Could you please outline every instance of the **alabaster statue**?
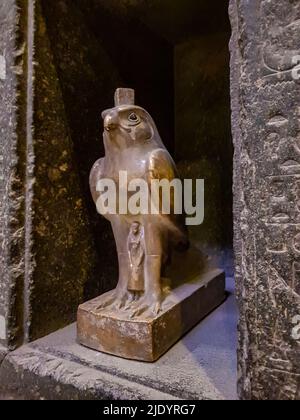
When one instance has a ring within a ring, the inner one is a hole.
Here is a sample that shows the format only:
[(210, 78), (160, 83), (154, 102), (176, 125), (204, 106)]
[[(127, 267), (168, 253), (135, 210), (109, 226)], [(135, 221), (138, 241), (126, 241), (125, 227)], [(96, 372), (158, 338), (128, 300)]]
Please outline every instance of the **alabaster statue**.
[[(173, 250), (187, 251), (189, 244), (188, 235), (183, 215), (174, 215), (174, 198), (171, 197), (170, 214), (162, 214), (162, 206), (158, 202), (159, 214), (133, 214), (129, 211), (125, 214), (106, 214), (105, 216), (111, 223), (117, 247), (119, 267), (119, 278), (116, 290), (102, 303), (102, 307), (109, 307), (117, 309), (127, 309), (133, 317), (146, 313), (159, 314), (164, 297), (162, 280), (167, 267), (172, 261)], [(126, 89), (119, 89), (116, 94), (116, 106), (103, 112), (105, 157), (96, 162), (91, 172), (90, 181), (91, 192), (96, 205), (101, 195), (97, 187), (100, 180), (105, 179), (113, 180), (119, 189), (119, 171), (126, 171), (128, 184), (135, 179), (143, 179), (149, 187), (149, 209), (151, 198), (151, 181), (166, 179), (170, 181), (178, 178), (176, 167), (173, 160), (163, 144), (153, 119), (146, 110), (134, 104), (134, 91)]]

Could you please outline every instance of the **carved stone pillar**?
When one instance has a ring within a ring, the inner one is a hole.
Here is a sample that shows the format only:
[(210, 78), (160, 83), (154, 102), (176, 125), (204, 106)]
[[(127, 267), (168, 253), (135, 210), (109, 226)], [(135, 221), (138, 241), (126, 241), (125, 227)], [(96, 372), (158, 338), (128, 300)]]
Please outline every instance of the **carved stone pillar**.
[(25, 233), (24, 225), (25, 201), (24, 187), (25, 183), (25, 164), (26, 112), (25, 100), (26, 90), (26, 75), (25, 64), (26, 60), (25, 41), (25, 34), (23, 30), (27, 25), (27, 13), (18, 14), (16, 0), (10, 0), (0, 3), (0, 127), (1, 131), (0, 140), (0, 343), (5, 349), (13, 347), (22, 342), (23, 312), (22, 308), (25, 259), (24, 251)]
[(99, 287), (96, 270), (97, 260), (90, 229), (76, 161), (62, 94), (40, 1), (26, 0), (8, 0), (0, 3), (0, 125), (1, 129), (0, 180), (0, 204), (0, 344), (7, 349), (13, 349), (24, 342), (40, 337), (74, 321), (78, 304), (93, 294), (87, 292), (90, 282)]
[(299, 274), (300, 260), (300, 146), (300, 93), (298, 64), (300, 52), (299, 42), (300, 34), (300, 7), (298, 1), (258, 0), (231, 0), (230, 10), (233, 32), (231, 47), (232, 58), (231, 69), (233, 128), (235, 147), (234, 193), (236, 276), (240, 312), (239, 333), (239, 393), (243, 399), (300, 399), (300, 336), (299, 332), (300, 316), (300, 278)]

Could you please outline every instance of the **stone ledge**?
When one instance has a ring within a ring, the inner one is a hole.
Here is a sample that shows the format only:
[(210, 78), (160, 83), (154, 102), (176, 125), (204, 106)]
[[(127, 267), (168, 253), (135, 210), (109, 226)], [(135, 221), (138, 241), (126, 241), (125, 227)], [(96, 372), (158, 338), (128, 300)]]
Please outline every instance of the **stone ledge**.
[(75, 324), (19, 349), (7, 355), (0, 369), (0, 387), (8, 393), (31, 399), (97, 399), (130, 400), (136, 399), (149, 400), (183, 399), (202, 400), (211, 400), (236, 399), (236, 310), (233, 294), (227, 301), (198, 325), (157, 362), (152, 364), (126, 360), (88, 349), (76, 343), (76, 328)]
[(43, 399), (52, 400), (60, 399), (67, 400), (126, 400), (139, 399), (170, 400), (177, 399), (166, 393), (161, 392), (97, 370), (56, 356), (52, 356), (35, 349), (31, 349), (27, 347), (23, 347), (22, 349), (11, 354), (3, 363), (0, 376), (1, 382), (9, 393), (16, 397), (24, 397), (35, 400)]

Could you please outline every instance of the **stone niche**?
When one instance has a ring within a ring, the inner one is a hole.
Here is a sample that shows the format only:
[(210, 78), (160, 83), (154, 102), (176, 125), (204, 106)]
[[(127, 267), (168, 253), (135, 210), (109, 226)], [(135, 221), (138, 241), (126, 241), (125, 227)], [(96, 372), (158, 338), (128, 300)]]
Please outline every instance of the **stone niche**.
[(0, 99), (10, 101), (8, 110), (15, 120), (13, 127), (3, 120), (14, 132), (3, 137), (5, 154), (4, 164), (0, 160), (0, 168), (6, 171), (0, 193), (4, 204), (1, 208), (1, 219), (5, 220), (1, 233), (1, 259), (3, 263), (0, 282), (0, 316), (6, 327), (0, 342), (6, 348), (13, 349), (24, 343), (44, 336), (75, 321), (78, 305), (113, 288), (117, 279), (117, 257), (110, 225), (96, 213), (88, 187), (89, 172), (95, 160), (103, 155), (101, 111), (111, 105), (115, 89), (120, 86), (134, 88), (137, 95), (136, 102), (152, 114), (165, 144), (175, 159), (183, 178), (205, 178), (205, 223), (191, 230), (191, 235), (196, 244), (232, 276), (232, 171), (233, 151), (230, 127), (229, 44), (231, 34), (227, 1), (188, 0), (184, 1), (164, 0), (58, 0), (8, 0), (13, 13), (7, 22), (4, 6), (0, 5), (1, 28), (0, 35), (5, 36), (2, 26), (11, 37), (6, 81), (0, 84), (4, 93)]
[[(230, 67), (228, 47), (230, 28), (226, 1), (182, 0), (8, 0), (0, 2), (0, 124), (1, 128), (0, 183), (1, 212), (0, 249), (0, 361), (8, 351), (74, 322), (78, 304), (113, 288), (117, 279), (114, 242), (109, 225), (96, 214), (88, 189), (88, 173), (94, 161), (103, 154), (100, 112), (111, 103), (115, 89), (120, 86), (135, 88), (138, 101), (153, 115), (166, 145), (174, 156), (183, 176), (206, 178), (206, 218), (204, 224), (191, 232), (193, 239), (230, 272), (230, 251), (232, 244), (232, 202), (234, 206), (234, 234), (235, 272), (239, 310), (239, 396), (243, 399), (300, 399), (299, 327), (300, 307), (299, 185), (300, 181), (299, 128), (299, 61), (300, 13), (299, 0), (230, 0), (230, 10), (232, 31)], [(55, 360), (47, 354), (49, 342), (47, 337), (39, 348), (25, 346), (7, 356), (1, 368), (4, 387), (13, 379), (16, 388), (35, 392), (23, 371), (31, 370), (41, 392), (47, 397), (58, 384), (38, 381), (43, 375), (51, 376)], [(229, 68), (231, 68), (231, 101), (234, 144), (234, 192), (232, 200), (232, 145), (230, 131)], [(132, 381), (131, 365), (126, 361), (123, 371), (129, 370), (121, 388), (135, 398), (137, 394)], [(104, 361), (107, 384), (115, 374), (110, 359)], [(174, 362), (173, 358), (158, 371), (165, 372), (159, 379), (173, 378), (168, 369)], [(188, 362), (188, 384), (199, 366)], [(63, 339), (59, 333), (52, 338), (54, 354)], [(95, 382), (102, 385), (105, 374), (102, 370), (90, 389), (95, 394)], [(182, 384), (186, 378), (179, 375), (177, 395), (183, 396)], [(192, 397), (210, 388), (205, 381)], [(80, 376), (95, 378), (95, 369), (90, 369)], [(68, 348), (73, 348), (75, 335), (72, 328)], [(222, 370), (215, 360), (210, 363)], [(229, 377), (224, 370), (221, 379)]]
[[(85, 238), (77, 239), (81, 244), (74, 251), (81, 271), (81, 291), (69, 306), (69, 313), (73, 314), (76, 300), (87, 300), (114, 287), (117, 277), (116, 251), (110, 225), (96, 214), (89, 190), (88, 179), (93, 162), (104, 154), (103, 148), (101, 111), (111, 105), (114, 92), (117, 86), (133, 87), (137, 94), (136, 102), (150, 111), (157, 122), (163, 140), (177, 162), (182, 176), (190, 178), (204, 178), (206, 182), (206, 214), (205, 223), (191, 232), (193, 239), (223, 266), (230, 270), (230, 250), (232, 246), (232, 145), (230, 131), (229, 50), (230, 26), (226, 1), (217, 11), (205, 1), (174, 2), (170, 1), (139, 1), (63, 0), (56, 2), (41, 0), (36, 6), (35, 60), (37, 61), (35, 98), (36, 104), (35, 136), (37, 140), (53, 144), (51, 154), (42, 148), (37, 161), (45, 171), (45, 185), (36, 192), (40, 200), (46, 185), (53, 185), (58, 195), (66, 187), (69, 172), (78, 174), (78, 186), (81, 196), (75, 200), (75, 205), (82, 206), (89, 240)], [(49, 300), (54, 287), (56, 298), (62, 292), (56, 275), (61, 269), (74, 266), (71, 256), (55, 245), (53, 258), (44, 259), (49, 249), (39, 249), (40, 259), (44, 262), (38, 264), (33, 296), (33, 338), (56, 328), (55, 322), (50, 326), (48, 319), (56, 304), (54, 299)], [(47, 221), (42, 213), (35, 227), (38, 238), (48, 248)], [(64, 160), (59, 160), (65, 150), (72, 152), (72, 165), (66, 166)], [(69, 236), (75, 240), (76, 224), (76, 219), (69, 225)], [(69, 137), (69, 149), (61, 145), (64, 131)], [(65, 293), (79, 280), (74, 277), (65, 286)], [(56, 212), (57, 224), (63, 221)], [(54, 106), (58, 99), (61, 107)], [(39, 201), (46, 208), (47, 202)], [(47, 287), (49, 274), (52, 279)], [(65, 261), (57, 261), (62, 255)], [(58, 121), (57, 114), (64, 117)]]
[(94, 159), (104, 153), (102, 141), (100, 111), (111, 105), (114, 91), (117, 86), (127, 86), (135, 89), (137, 96), (136, 102), (150, 111), (158, 125), (161, 136), (168, 149), (175, 158), (182, 176), (188, 178), (204, 178), (206, 182), (206, 215), (204, 224), (191, 232), (192, 237), (213, 256), (219, 257), (218, 263), (230, 269), (230, 250), (232, 246), (232, 162), (233, 150), (231, 138), (230, 123), (229, 53), (230, 26), (227, 0), (221, 6), (215, 2), (189, 0), (184, 2), (167, 0), (135, 1), (80, 0), (52, 2), (41, 0), (42, 12), (62, 92), (67, 119), (71, 134), (86, 202), (102, 269), (106, 262), (115, 258), (114, 252), (111, 248), (103, 252), (103, 240), (107, 236), (111, 239), (110, 229), (95, 213), (88, 189), (88, 174)]

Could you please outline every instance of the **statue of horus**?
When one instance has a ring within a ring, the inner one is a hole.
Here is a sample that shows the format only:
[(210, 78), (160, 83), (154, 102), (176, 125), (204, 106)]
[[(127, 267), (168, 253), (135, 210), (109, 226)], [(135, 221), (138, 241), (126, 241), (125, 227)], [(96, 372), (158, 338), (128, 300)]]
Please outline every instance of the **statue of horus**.
[[(105, 216), (111, 223), (117, 247), (119, 267), (119, 278), (117, 287), (102, 303), (101, 307), (116, 310), (129, 310), (131, 318), (143, 315), (155, 316), (160, 312), (164, 298), (164, 289), (162, 280), (166, 269), (172, 260), (173, 251), (186, 252), (189, 247), (189, 241), (184, 216), (174, 214), (174, 202), (171, 202), (171, 214), (145, 214), (133, 215), (129, 213), (125, 214), (109, 214)], [(96, 162), (91, 172), (90, 179), (90, 187), (93, 198), (96, 204), (101, 193), (97, 191), (98, 181), (102, 179), (112, 179), (118, 185), (120, 171), (127, 171), (128, 182), (137, 178), (145, 180), (150, 190), (151, 180), (159, 180), (166, 179), (171, 181), (178, 177), (176, 167), (173, 160), (163, 144), (153, 119), (145, 109), (134, 105), (134, 91), (130, 89), (118, 89), (116, 93), (116, 106), (103, 112), (105, 157)]]

